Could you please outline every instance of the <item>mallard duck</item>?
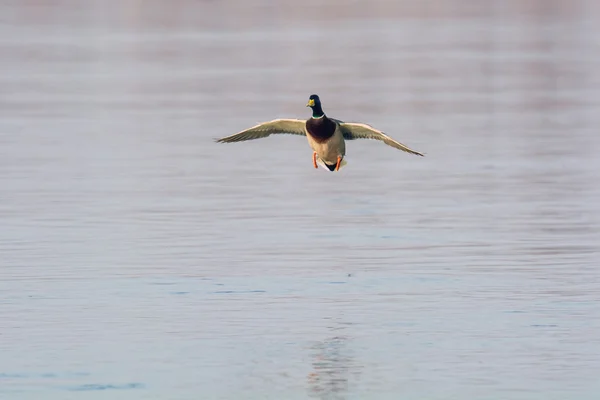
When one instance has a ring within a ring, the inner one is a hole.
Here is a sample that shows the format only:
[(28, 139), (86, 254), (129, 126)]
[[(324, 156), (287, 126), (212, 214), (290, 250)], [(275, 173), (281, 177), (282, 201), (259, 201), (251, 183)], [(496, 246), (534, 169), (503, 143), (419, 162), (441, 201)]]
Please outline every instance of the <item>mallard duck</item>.
[(331, 171), (338, 171), (345, 163), (344, 159), (345, 153), (345, 140), (364, 139), (370, 139), (381, 140), (386, 144), (400, 150), (420, 156), (424, 154), (413, 150), (391, 138), (382, 132), (366, 124), (345, 122), (327, 117), (324, 112), (318, 95), (312, 94), (306, 106), (312, 108), (312, 115), (307, 121), (296, 119), (277, 119), (259, 124), (236, 134), (216, 140), (221, 143), (227, 143), (265, 138), (273, 134), (292, 134), (306, 136), (309, 144), (313, 151), (312, 159), (314, 168), (318, 168), (318, 160)]

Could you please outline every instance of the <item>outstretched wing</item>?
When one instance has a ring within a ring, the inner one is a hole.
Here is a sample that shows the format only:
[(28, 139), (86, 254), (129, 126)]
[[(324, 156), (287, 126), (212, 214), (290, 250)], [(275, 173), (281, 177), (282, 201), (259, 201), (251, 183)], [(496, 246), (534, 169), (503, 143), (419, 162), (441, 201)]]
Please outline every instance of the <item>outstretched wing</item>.
[(344, 137), (346, 140), (363, 139), (373, 139), (382, 141), (386, 144), (397, 149), (420, 156), (425, 156), (421, 153), (413, 150), (401, 143), (388, 136), (382, 132), (366, 124), (360, 123), (348, 123), (339, 121), (340, 127)]
[(277, 119), (271, 121), (262, 123), (233, 135), (216, 140), (218, 142), (227, 143), (265, 138), (273, 134), (286, 134), (305, 135), (305, 125), (306, 121), (295, 119)]

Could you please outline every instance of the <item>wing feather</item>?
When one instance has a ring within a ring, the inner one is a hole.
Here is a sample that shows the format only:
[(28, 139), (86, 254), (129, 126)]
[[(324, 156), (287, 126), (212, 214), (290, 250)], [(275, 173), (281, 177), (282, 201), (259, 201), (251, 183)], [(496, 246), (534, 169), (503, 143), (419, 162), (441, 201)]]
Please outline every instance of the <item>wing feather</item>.
[(277, 119), (271, 121), (262, 123), (252, 127), (233, 135), (216, 140), (218, 142), (223, 143), (227, 143), (265, 138), (273, 134), (284, 134), (305, 135), (305, 125), (306, 121), (295, 119)]
[(349, 123), (340, 121), (340, 128), (342, 131), (343, 135), (346, 140), (363, 139), (373, 139), (382, 141), (386, 144), (397, 149), (420, 156), (425, 156), (421, 153), (413, 150), (401, 143), (388, 136), (382, 132), (366, 124), (360, 123)]

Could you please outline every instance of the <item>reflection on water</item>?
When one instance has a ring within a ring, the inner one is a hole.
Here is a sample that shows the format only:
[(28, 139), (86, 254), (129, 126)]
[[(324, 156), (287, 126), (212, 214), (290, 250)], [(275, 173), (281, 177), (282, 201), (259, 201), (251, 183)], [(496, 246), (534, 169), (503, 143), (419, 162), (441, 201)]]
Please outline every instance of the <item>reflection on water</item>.
[(344, 399), (348, 390), (349, 376), (348, 365), (352, 360), (344, 356), (344, 345), (347, 338), (341, 337), (332, 337), (317, 345), (313, 349), (316, 353), (314, 356), (313, 366), (314, 372), (311, 372), (308, 377), (308, 383), (313, 397), (324, 399)]
[[(51, 2), (3, 1), (0, 8), (0, 399), (80, 399), (82, 395), (138, 399), (288, 399), (323, 398), (506, 399), (598, 399), (599, 341), (600, 145), (599, 3), (595, 1), (528, 0), (419, 2), (406, 0), (344, 1), (86, 1), (56, 0)], [(427, 155), (420, 159), (368, 140), (347, 143), (347, 166), (338, 174), (315, 171), (306, 139), (286, 136), (223, 146), (211, 140), (276, 117), (307, 118), (306, 97), (317, 92), (331, 117), (370, 123)]]
[(317, 343), (311, 347), (312, 365), (312, 369), (308, 376), (307, 382), (310, 396), (319, 399), (345, 399), (349, 391), (349, 387), (352, 383), (356, 384), (360, 378), (360, 367), (352, 356), (352, 351), (349, 347), (349, 338), (344, 333), (346, 326), (331, 329), (337, 334)]

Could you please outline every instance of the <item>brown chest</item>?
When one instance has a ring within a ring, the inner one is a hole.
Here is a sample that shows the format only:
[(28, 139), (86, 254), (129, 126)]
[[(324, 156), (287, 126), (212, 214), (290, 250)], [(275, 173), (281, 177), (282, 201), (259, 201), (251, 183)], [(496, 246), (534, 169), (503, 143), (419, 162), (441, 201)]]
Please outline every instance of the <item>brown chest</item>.
[(311, 118), (307, 120), (306, 124), (306, 128), (307, 132), (316, 142), (321, 143), (325, 142), (331, 138), (334, 134), (336, 129), (336, 124), (325, 116), (319, 118)]

